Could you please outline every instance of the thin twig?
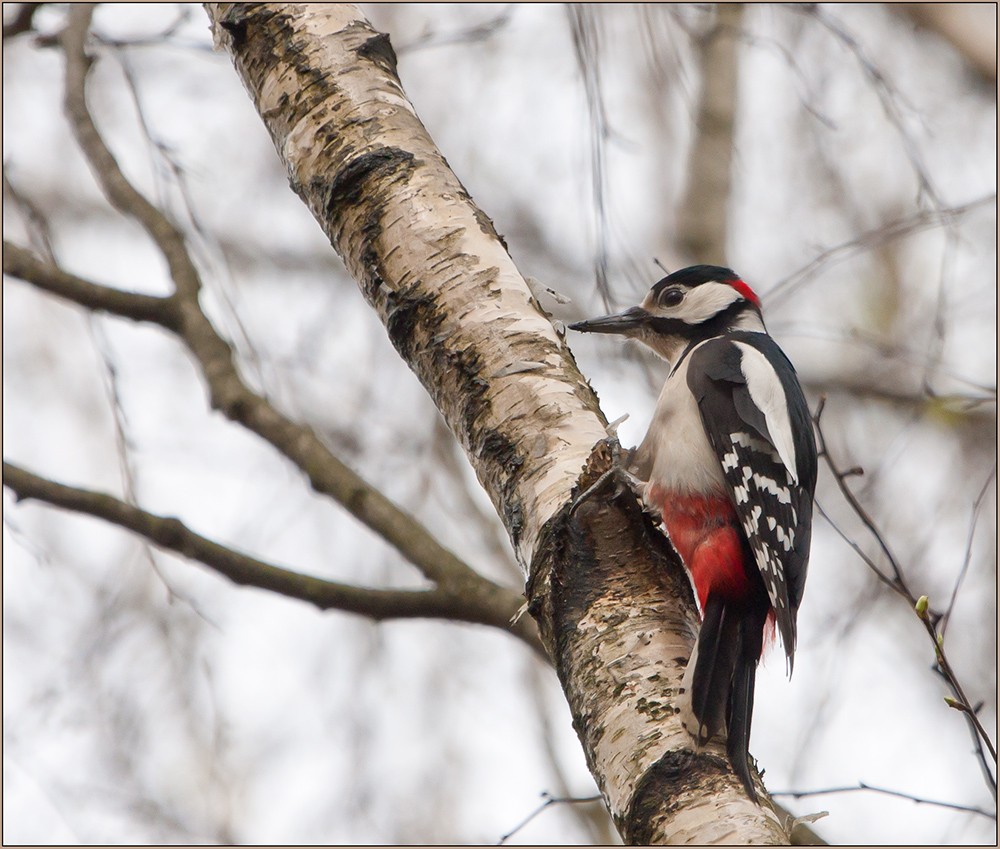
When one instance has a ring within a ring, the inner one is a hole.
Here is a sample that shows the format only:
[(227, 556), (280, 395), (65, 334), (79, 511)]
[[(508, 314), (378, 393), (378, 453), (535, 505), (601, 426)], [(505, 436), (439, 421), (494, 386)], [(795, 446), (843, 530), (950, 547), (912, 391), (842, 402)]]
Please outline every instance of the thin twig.
[[(873, 520), (864, 509), (846, 483), (848, 477), (860, 474), (862, 470), (853, 468), (843, 472), (836, 466), (829, 453), (820, 424), (820, 419), (825, 401), (825, 397), (820, 403), (814, 421), (819, 443), (819, 454), (823, 457), (834, 476), (838, 486), (846, 501), (875, 539), (877, 544), (886, 557), (892, 570), (892, 578), (888, 583), (893, 589), (915, 604), (917, 599), (910, 592), (904, 582), (900, 565)], [(871, 559), (865, 559), (871, 566)]]
[[(902, 569), (875, 523), (863, 508), (847, 485), (846, 478), (859, 473), (859, 469), (841, 470), (830, 455), (820, 422), (827, 398), (822, 396), (813, 419), (818, 443), (819, 455), (823, 457), (847, 502), (875, 538), (878, 545), (888, 559), (893, 572), (891, 577), (878, 569), (870, 558), (862, 554), (864, 561), (894, 592), (906, 599), (922, 623), (934, 647), (936, 663), (935, 669), (942, 675), (955, 697), (949, 704), (964, 713), (970, 725), (981, 767), (994, 799), (997, 788), (996, 779), (989, 767), (983, 748), (984, 744), (996, 765), (997, 759), (996, 749), (967, 697), (947, 657), (942, 636), (936, 631), (943, 614), (934, 613), (926, 604), (926, 599), (921, 599), (921, 605), (906, 583)], [(852, 542), (852, 547), (861, 554), (860, 548)]]
[(188, 7), (180, 10), (176, 19), (164, 29), (153, 35), (130, 39), (116, 39), (105, 36), (94, 34), (95, 40), (104, 45), (118, 49), (162, 44), (175, 36), (182, 26), (190, 20), (192, 9)]
[(51, 226), (45, 214), (11, 181), (6, 161), (4, 161), (2, 171), (4, 195), (11, 198), (23, 217), (29, 241), (38, 253), (51, 263), (55, 265), (55, 256), (53, 247)]
[(876, 380), (871, 376), (870, 362), (868, 373), (848, 373), (829, 378), (810, 380), (802, 377), (801, 383), (807, 393), (815, 395), (847, 394), (857, 398), (876, 400), (906, 411), (921, 413), (934, 409), (942, 409), (971, 423), (983, 422), (987, 427), (996, 425), (996, 394), (949, 393), (940, 394), (922, 389), (911, 389), (903, 382), (888, 379)]
[[(810, 325), (803, 322), (774, 322), (768, 326), (780, 330), (783, 337), (796, 336), (812, 339), (821, 339), (863, 347), (887, 360), (922, 367), (925, 361), (918, 350), (896, 343), (889, 343), (873, 334), (854, 328), (847, 332), (835, 331), (821, 325)], [(942, 365), (938, 365), (936, 370), (938, 374), (949, 378), (979, 392), (980, 396), (965, 396), (939, 393), (925, 386), (920, 389), (930, 400), (947, 401), (953, 396), (958, 400), (965, 400), (971, 405), (996, 404), (997, 388), (995, 383), (989, 384), (978, 382)]]
[(860, 42), (849, 32), (842, 22), (829, 15), (817, 3), (804, 4), (791, 4), (784, 8), (812, 17), (852, 52), (879, 99), (889, 124), (898, 132), (906, 155), (917, 178), (920, 192), (926, 195), (934, 208), (940, 209), (943, 205), (917, 150), (915, 142), (906, 128), (898, 101), (903, 100), (903, 96), (891, 84), (883, 72), (865, 52)]
[(418, 50), (458, 44), (478, 44), (488, 40), (508, 24), (518, 5), (513, 3), (505, 6), (499, 14), (483, 23), (455, 31), (444, 33), (435, 33), (428, 29), (411, 42), (405, 43), (395, 47), (395, 52), (398, 56)]
[(609, 252), (609, 227), (607, 201), (606, 147), (609, 134), (607, 114), (604, 104), (600, 71), (600, 42), (596, 8), (585, 4), (576, 3), (566, 6), (577, 64), (584, 83), (590, 126), (591, 158), (591, 176), (594, 195), (595, 227), (597, 242), (594, 258), (596, 288), (607, 312), (613, 308), (614, 301), (608, 280)]
[(825, 510), (818, 501), (813, 501), (818, 511), (840, 537), (849, 545), (884, 584), (892, 589), (896, 589), (892, 578), (881, 571), (877, 565), (857, 543), (839, 526)]
[(194, 533), (178, 519), (154, 515), (108, 494), (67, 486), (34, 474), (18, 466), (3, 461), (3, 484), (12, 491), (18, 501), (32, 499), (75, 512), (90, 515), (131, 531), (153, 544), (202, 563), (237, 584), (256, 587), (310, 603), (323, 610), (336, 609), (359, 614), (375, 620), (423, 617), (440, 618), (498, 626), (494, 611), (476, 606), (452, 590), (440, 586), (429, 590), (389, 590), (366, 588), (324, 580), (278, 567), (234, 550)]
[(981, 207), (995, 203), (997, 195), (993, 193), (958, 206), (921, 211), (911, 216), (889, 223), (822, 251), (809, 262), (777, 283), (769, 290), (762, 294), (762, 300), (771, 307), (788, 297), (799, 287), (813, 278), (820, 268), (829, 263), (847, 258), (860, 251), (875, 248), (926, 229), (953, 224), (963, 216)]
[(770, 796), (789, 796), (797, 799), (810, 796), (868, 791), (889, 795), (909, 800), (921, 804), (925, 804), (977, 814), (995, 820), (998, 814), (973, 806), (968, 806), (928, 799), (899, 791), (874, 786), (860, 781), (857, 785), (805, 791), (771, 791)]
[(940, 627), (940, 634), (943, 641), (958, 594), (971, 561), (972, 549), (975, 531), (977, 525), (983, 502), (991, 484), (996, 480), (997, 466), (995, 462), (974, 503), (972, 515), (963, 563), (955, 583), (949, 603), (942, 617)]
[(602, 797), (598, 795), (587, 797), (579, 797), (559, 798), (550, 796), (548, 792), (544, 792), (540, 795), (547, 800), (541, 805), (512, 830), (502, 836), (498, 841), (497, 845), (502, 845), (512, 836), (527, 825), (543, 811), (550, 806), (554, 804), (578, 804), (602, 801)]

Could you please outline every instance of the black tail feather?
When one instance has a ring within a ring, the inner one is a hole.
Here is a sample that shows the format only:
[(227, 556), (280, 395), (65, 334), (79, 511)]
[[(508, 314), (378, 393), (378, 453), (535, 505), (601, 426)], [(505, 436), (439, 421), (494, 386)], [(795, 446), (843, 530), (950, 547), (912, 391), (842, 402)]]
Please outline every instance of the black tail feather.
[(756, 669), (762, 646), (762, 622), (758, 622), (758, 617), (750, 615), (742, 619), (738, 631), (738, 644), (727, 713), (727, 755), (734, 770), (742, 782), (749, 796), (754, 802), (758, 801), (752, 780), (749, 761), (749, 743), (754, 697)]
[(696, 660), (691, 686), (691, 709), (698, 722), (697, 742), (701, 746), (722, 729), (726, 721), (731, 680), (733, 676), (737, 638), (738, 620), (734, 617), (720, 598), (711, 595), (705, 606), (705, 616), (699, 633)]
[(710, 596), (705, 605), (704, 617), (698, 639), (695, 663), (690, 682), (691, 709), (698, 726), (690, 730), (700, 746), (725, 727), (727, 739), (727, 757), (751, 799), (758, 801), (753, 785), (749, 757), (749, 743), (754, 697), (756, 669), (761, 653), (766, 612), (729, 607), (721, 598)]

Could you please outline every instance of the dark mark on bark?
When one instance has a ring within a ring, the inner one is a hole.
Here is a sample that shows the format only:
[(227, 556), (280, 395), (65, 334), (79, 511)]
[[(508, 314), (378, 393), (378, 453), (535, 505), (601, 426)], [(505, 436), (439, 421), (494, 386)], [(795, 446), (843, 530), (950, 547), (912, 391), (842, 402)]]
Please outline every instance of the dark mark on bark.
[(524, 457), (519, 453), (515, 444), (500, 429), (489, 429), (481, 432), (476, 451), (478, 455), (489, 461), (499, 480), (505, 524), (514, 546), (518, 545), (524, 522), (523, 507), (516, 496), (519, 473), (524, 464)]
[(389, 294), (386, 312), (386, 327), (390, 340), (403, 360), (413, 366), (418, 353), (417, 346), (416, 329), (421, 328), (423, 339), (432, 336), (444, 319), (432, 296), (424, 294), (412, 295), (398, 292)]
[(358, 47), (356, 51), (357, 56), (368, 60), (385, 72), (390, 74), (398, 80), (397, 63), (397, 58), (388, 35), (383, 33), (377, 33)]
[(234, 19), (234, 10), (229, 10), (224, 17), (219, 20), (219, 25), (228, 32), (231, 38), (231, 43), (233, 51), (241, 51), (246, 41), (248, 24), (246, 19)]
[(633, 845), (648, 845), (657, 834), (663, 816), (676, 810), (676, 804), (663, 804), (663, 799), (673, 799), (695, 788), (703, 788), (704, 776), (711, 775), (722, 777), (729, 773), (729, 764), (723, 759), (707, 753), (696, 754), (687, 749), (669, 751), (642, 776), (636, 787), (628, 813), (618, 824), (621, 835), (626, 842)]
[[(365, 194), (370, 190), (372, 181), (383, 181), (390, 177), (397, 179), (409, 177), (415, 167), (415, 158), (412, 153), (393, 147), (377, 147), (362, 154), (347, 163), (333, 178), (325, 188), (325, 206), (327, 214), (332, 217), (338, 217), (346, 208), (355, 207), (364, 197), (367, 203), (371, 200)], [(321, 187), (313, 186), (314, 190)]]

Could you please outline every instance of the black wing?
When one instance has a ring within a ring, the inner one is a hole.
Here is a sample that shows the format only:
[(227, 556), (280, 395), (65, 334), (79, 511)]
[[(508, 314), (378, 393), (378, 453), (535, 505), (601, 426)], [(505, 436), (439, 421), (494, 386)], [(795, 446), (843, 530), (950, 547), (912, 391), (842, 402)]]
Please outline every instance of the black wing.
[[(707, 341), (693, 350), (686, 380), (696, 398), (707, 435), (720, 460), (725, 480), (769, 597), (791, 668), (796, 638), (796, 616), (804, 588), (810, 544), (812, 503), (816, 477), (816, 451), (809, 411), (791, 363), (767, 334), (741, 332)], [(789, 420), (778, 424), (785, 432), (771, 434), (766, 414), (751, 396), (750, 381), (761, 397), (761, 389), (775, 390), (775, 381), (782, 388)], [(794, 450), (794, 475), (782, 459), (778, 446), (783, 445), (787, 457)], [(769, 367), (765, 368), (761, 359), (739, 343), (763, 354)], [(744, 369), (744, 356), (752, 360)]]

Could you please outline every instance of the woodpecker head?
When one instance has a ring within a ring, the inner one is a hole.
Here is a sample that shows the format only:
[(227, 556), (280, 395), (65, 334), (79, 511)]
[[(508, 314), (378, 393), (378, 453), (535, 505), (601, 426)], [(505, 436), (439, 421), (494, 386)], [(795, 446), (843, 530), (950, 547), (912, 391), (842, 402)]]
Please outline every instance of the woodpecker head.
[(668, 275), (655, 284), (641, 304), (616, 314), (570, 324), (570, 328), (584, 332), (620, 334), (643, 342), (666, 360), (673, 361), (689, 344), (734, 330), (764, 332), (759, 300), (751, 288), (730, 269), (716, 266), (698, 265), (680, 270)]

